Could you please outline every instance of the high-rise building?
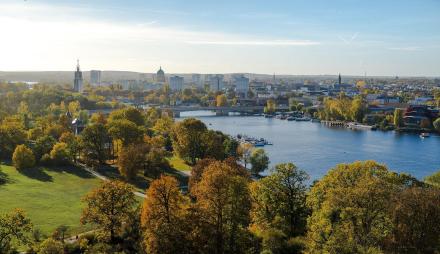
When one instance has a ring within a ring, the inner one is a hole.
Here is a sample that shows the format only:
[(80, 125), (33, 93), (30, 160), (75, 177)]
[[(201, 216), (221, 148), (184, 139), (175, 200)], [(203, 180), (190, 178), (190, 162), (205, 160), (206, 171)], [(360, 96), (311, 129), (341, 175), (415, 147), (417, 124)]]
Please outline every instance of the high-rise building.
[(165, 83), (166, 81), (165, 74), (163, 70), (161, 68), (160, 66), (160, 68), (157, 72), (156, 77), (156, 81), (158, 82)]
[(183, 88), (184, 82), (184, 78), (179, 76), (173, 76), (169, 78), (169, 85), (171, 90), (174, 91), (181, 91)]
[(101, 71), (99, 70), (91, 70), (90, 73), (90, 84), (95, 86), (99, 86), (101, 83)]
[(223, 90), (224, 86), (223, 75), (219, 74), (211, 76), (210, 77), (209, 81), (210, 89), (211, 91), (215, 92)]
[(83, 90), (83, 81), (82, 72), (80, 70), (79, 60), (77, 60), (77, 66), (76, 70), (74, 74), (74, 91), (77, 92), (82, 92)]
[(245, 77), (243, 75), (234, 78), (233, 83), (234, 84), (236, 93), (240, 95), (242, 97), (246, 98), (249, 88), (249, 78)]
[(203, 87), (203, 83), (201, 77), (201, 75), (199, 74), (192, 74), (192, 82), (196, 87), (201, 88)]

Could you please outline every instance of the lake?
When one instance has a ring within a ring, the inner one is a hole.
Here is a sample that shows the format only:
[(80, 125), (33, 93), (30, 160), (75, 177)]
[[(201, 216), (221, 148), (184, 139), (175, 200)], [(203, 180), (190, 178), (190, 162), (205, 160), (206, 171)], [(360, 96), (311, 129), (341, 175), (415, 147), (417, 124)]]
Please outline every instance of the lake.
[(273, 145), (264, 147), (270, 158), (271, 166), (284, 162), (292, 162), (309, 174), (312, 180), (320, 178), (331, 168), (340, 163), (346, 163), (358, 160), (374, 160), (387, 165), (389, 169), (399, 172), (406, 172), (420, 179), (430, 175), (440, 169), (440, 136), (434, 135), (423, 139), (415, 134), (401, 134), (391, 131), (387, 132), (364, 130), (351, 130), (343, 128), (331, 128), (318, 123), (289, 121), (277, 119), (271, 119), (255, 116), (226, 116), (222, 117), (206, 116), (190, 112), (181, 115), (185, 117), (192, 116), (201, 120), (211, 129), (218, 130), (231, 135), (242, 134), (258, 138), (263, 138), (273, 143)]

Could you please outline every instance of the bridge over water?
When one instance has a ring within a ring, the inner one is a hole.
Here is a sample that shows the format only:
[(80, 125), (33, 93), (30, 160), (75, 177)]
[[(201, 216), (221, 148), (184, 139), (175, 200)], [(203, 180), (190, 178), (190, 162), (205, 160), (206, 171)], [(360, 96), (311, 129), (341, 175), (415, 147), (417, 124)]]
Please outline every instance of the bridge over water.
[[(173, 112), (174, 117), (180, 117), (181, 112), (202, 111), (210, 111), (215, 112), (217, 116), (224, 116), (230, 113), (251, 114), (264, 113), (264, 106), (226, 106), (222, 107), (210, 106), (159, 106), (157, 107), (163, 110), (167, 110)], [(89, 110), (90, 115), (97, 112), (100, 112), (108, 115), (110, 113), (116, 109), (98, 109), (96, 110)], [(276, 111), (288, 111), (290, 107), (284, 106), (278, 106)], [(139, 108), (145, 108), (145, 107), (139, 104)]]
[[(170, 107), (164, 106), (166, 107), (159, 107), (162, 109), (168, 110), (174, 113), (174, 117), (180, 117), (180, 112), (201, 111), (210, 111), (215, 112), (217, 116), (222, 116), (229, 115), (229, 113), (251, 114), (262, 113), (264, 112), (264, 106), (226, 106), (222, 107), (210, 106), (173, 106), (168, 106)], [(290, 109), (286, 106), (284, 107), (278, 107), (277, 110), (282, 111), (286, 111)]]

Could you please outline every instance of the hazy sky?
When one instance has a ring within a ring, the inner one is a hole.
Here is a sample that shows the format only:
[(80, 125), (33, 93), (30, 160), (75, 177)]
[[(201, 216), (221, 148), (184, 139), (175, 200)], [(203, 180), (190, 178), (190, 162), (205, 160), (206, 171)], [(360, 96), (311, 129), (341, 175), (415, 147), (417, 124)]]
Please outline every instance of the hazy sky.
[(202, 0), (136, 0), (104, 0), (100, 1), (84, 0), (69, 1), (61, 0), (0, 0), (0, 70), (6, 71), (19, 70), (73, 70), (79, 57), (82, 69), (122, 70), (146, 72), (155, 72), (161, 65), (166, 72), (190, 72), (211, 73), (242, 72), (292, 74), (334, 74), (338, 73), (358, 75), (365, 72), (369, 75), (419, 75), (440, 76), (440, 0), (277, 0)]

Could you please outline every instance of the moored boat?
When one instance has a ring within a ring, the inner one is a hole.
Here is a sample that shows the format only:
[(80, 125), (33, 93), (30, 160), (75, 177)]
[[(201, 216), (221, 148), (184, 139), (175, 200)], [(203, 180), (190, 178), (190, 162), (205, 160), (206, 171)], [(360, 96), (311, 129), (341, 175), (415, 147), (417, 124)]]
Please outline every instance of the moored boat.
[(422, 138), (426, 138), (431, 136), (429, 135), (431, 134), (427, 133), (424, 132), (420, 134), (421, 139)]

